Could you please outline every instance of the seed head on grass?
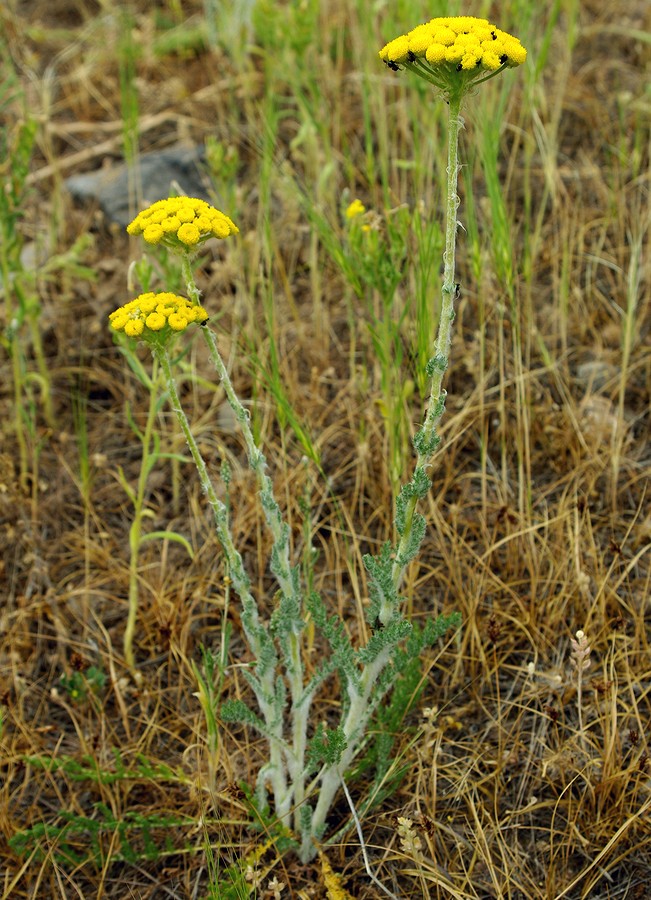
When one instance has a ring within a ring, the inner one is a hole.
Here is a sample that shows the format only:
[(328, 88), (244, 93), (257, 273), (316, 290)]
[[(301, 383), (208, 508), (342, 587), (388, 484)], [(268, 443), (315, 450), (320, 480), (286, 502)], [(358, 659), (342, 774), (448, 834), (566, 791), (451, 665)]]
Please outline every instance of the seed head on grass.
[(585, 671), (590, 667), (591, 662), (589, 658), (592, 649), (585, 633), (581, 630), (576, 632), (575, 638), (570, 640), (572, 649), (571, 658), (571, 663), (578, 673)]
[(224, 239), (233, 234), (237, 234), (239, 230), (229, 217), (203, 200), (183, 196), (159, 200), (141, 212), (136, 217), (127, 227), (127, 232), (133, 236), (141, 235), (146, 242), (153, 245), (162, 244), (177, 253), (186, 254), (193, 251), (211, 237)]
[(423, 847), (422, 841), (415, 829), (413, 821), (409, 818), (400, 816), (396, 819), (398, 824), (397, 833), (400, 839), (401, 847), (404, 853), (416, 862), (422, 861), (423, 857), (422, 851)]
[(582, 696), (583, 682), (583, 674), (591, 665), (590, 655), (592, 651), (588, 638), (583, 630), (578, 630), (575, 635), (575, 639), (570, 640), (572, 650), (571, 655), (571, 665), (576, 670), (577, 690), (577, 702), (579, 726), (579, 735), (581, 743), (584, 749), (587, 749), (587, 742), (583, 718), (583, 700)]
[(527, 52), (518, 39), (496, 27), (487, 20), (468, 16), (435, 18), (394, 39), (385, 45), (380, 52), (380, 57), (393, 71), (403, 67), (414, 72), (436, 86), (447, 95), (463, 95), (475, 84), (481, 83), (506, 68), (521, 65), (526, 61)]

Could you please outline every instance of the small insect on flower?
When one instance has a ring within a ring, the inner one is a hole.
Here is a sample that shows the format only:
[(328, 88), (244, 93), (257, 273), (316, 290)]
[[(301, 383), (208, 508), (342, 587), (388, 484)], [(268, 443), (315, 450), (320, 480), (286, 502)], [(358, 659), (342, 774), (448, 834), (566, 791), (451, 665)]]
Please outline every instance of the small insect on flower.
[(124, 332), (127, 336), (137, 338), (160, 345), (166, 343), (173, 333), (178, 333), (186, 330), (189, 324), (194, 323), (202, 325), (208, 321), (208, 315), (204, 308), (183, 297), (170, 292), (146, 292), (109, 314), (109, 323), (114, 332)]
[(391, 70), (396, 71), (403, 66), (436, 86), (447, 96), (462, 96), (474, 85), (486, 80), (505, 68), (521, 65), (525, 62), (527, 53), (517, 38), (500, 30), (485, 19), (468, 16), (435, 18), (394, 39), (385, 45), (379, 53), (380, 57)]

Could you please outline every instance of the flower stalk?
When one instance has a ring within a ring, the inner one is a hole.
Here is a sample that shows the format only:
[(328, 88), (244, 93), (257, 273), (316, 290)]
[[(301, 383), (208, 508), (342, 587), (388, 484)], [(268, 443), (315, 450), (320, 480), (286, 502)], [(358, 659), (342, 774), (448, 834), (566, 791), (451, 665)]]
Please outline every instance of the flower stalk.
[[(457, 191), (459, 166), (458, 161), (459, 132), (463, 124), (460, 113), (462, 95), (456, 94), (449, 98), (446, 221), (443, 282), (441, 290), (442, 298), (435, 352), (428, 365), (431, 379), (430, 392), (424, 424), (415, 442), (417, 452), (416, 469), (425, 472), (429, 467), (439, 442), (437, 430), (445, 409), (445, 392), (443, 388), (443, 378), (448, 367), (452, 328), (455, 315), (454, 305), (459, 288), (455, 280), (455, 260), (456, 254), (457, 214), (459, 199)], [(414, 514), (420, 497), (415, 492), (409, 499), (405, 514), (406, 524), (398, 545), (392, 569), (393, 588), (399, 589), (406, 566), (407, 551), (413, 538)], [(383, 619), (390, 617), (390, 612), (385, 609), (380, 614)]]
[[(209, 327), (204, 327), (202, 333), (209, 350), (211, 360), (239, 425), (245, 442), (248, 462), (257, 479), (262, 509), (273, 540), (273, 547), (270, 567), (277, 580), (285, 603), (291, 616), (289, 629), (285, 637), (285, 648), (287, 656), (287, 674), (291, 695), (291, 713), (293, 721), (292, 757), (289, 761), (293, 776), (295, 817), (295, 827), (298, 831), (300, 811), (304, 798), (305, 758), (310, 699), (304, 696), (304, 680), (301, 635), (304, 625), (302, 612), (303, 600), (299, 585), (299, 572), (291, 566), (289, 550), (290, 538), (288, 525), (283, 521), (281, 511), (274, 494), (272, 482), (266, 472), (267, 464), (265, 455), (257, 445), (251, 429), (249, 413), (239, 400), (217, 345), (215, 334)], [(187, 283), (190, 296), (198, 296), (196, 285), (190, 273)], [(189, 268), (187, 257), (185, 265)]]
[(282, 722), (279, 713), (274, 681), (277, 662), (276, 654), (267, 629), (261, 624), (257, 603), (251, 592), (249, 579), (244, 567), (241, 555), (234, 545), (229, 525), (227, 507), (219, 498), (179, 398), (170, 358), (166, 346), (153, 344), (151, 349), (162, 371), (171, 407), (181, 428), (197, 471), (202, 489), (212, 510), (216, 532), (228, 563), (230, 577), (242, 604), (242, 622), (249, 646), (257, 662), (255, 679), (250, 679), (255, 692), (259, 707), (264, 717), (265, 733), (268, 738), (270, 759), (266, 769), (266, 777), (272, 786), (276, 808), (285, 811), (288, 807), (289, 797), (282, 754), (287, 748), (282, 736)]
[(126, 663), (131, 672), (136, 672), (133, 644), (136, 627), (139, 596), (139, 553), (143, 535), (142, 524), (147, 512), (145, 505), (148, 475), (151, 469), (149, 462), (151, 453), (158, 398), (159, 379), (158, 366), (154, 364), (151, 380), (148, 411), (144, 430), (141, 436), (142, 456), (139, 475), (136, 489), (132, 496), (133, 508), (133, 519), (129, 533), (129, 584), (127, 620), (123, 638), (123, 649)]
[(406, 566), (417, 556), (425, 531), (425, 519), (417, 511), (418, 503), (430, 490), (429, 467), (440, 440), (437, 429), (445, 410), (445, 392), (442, 381), (448, 367), (455, 300), (460, 289), (455, 280), (455, 254), (459, 198), (457, 193), (459, 133), (463, 123), (460, 114), (463, 99), (477, 85), (507, 68), (523, 64), (527, 54), (517, 38), (499, 30), (487, 20), (464, 16), (435, 18), (392, 40), (381, 49), (379, 56), (392, 71), (404, 68), (424, 79), (441, 93), (448, 104), (447, 186), (444, 267), (439, 327), (433, 355), (426, 366), (430, 381), (430, 392), (424, 424), (415, 435), (413, 442), (417, 457), (412, 479), (403, 486), (396, 503), (397, 546), (386, 544), (379, 556), (365, 556), (364, 562), (369, 573), (373, 615), (385, 626), (399, 618), (401, 603), (399, 592)]

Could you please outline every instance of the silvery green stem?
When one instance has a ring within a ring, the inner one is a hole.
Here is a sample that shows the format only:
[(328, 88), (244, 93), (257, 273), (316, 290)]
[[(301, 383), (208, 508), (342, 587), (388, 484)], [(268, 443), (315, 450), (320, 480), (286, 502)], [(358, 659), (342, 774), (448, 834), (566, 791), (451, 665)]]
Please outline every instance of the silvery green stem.
[[(449, 98), (446, 224), (446, 231), (441, 311), (434, 355), (430, 361), (429, 368), (431, 379), (430, 395), (424, 423), (418, 436), (416, 470), (425, 470), (430, 466), (435, 450), (433, 446), (437, 428), (445, 409), (445, 392), (442, 387), (443, 379), (447, 367), (453, 321), (455, 316), (454, 306), (457, 290), (455, 279), (455, 258), (457, 223), (457, 213), (459, 198), (457, 193), (458, 173), (458, 146), (459, 132), (463, 122), (460, 116), (461, 94)], [(400, 587), (405, 567), (401, 561), (410, 543), (414, 515), (419, 497), (414, 496), (409, 499), (405, 515), (407, 523), (398, 545), (392, 570), (393, 581), (396, 588)]]
[[(457, 287), (455, 281), (455, 257), (458, 199), (457, 191), (458, 173), (458, 139), (461, 126), (460, 109), (462, 92), (449, 97), (449, 116), (446, 221), (446, 238), (440, 319), (433, 357), (428, 365), (430, 377), (430, 394), (424, 423), (414, 441), (417, 457), (414, 477), (399, 501), (399, 539), (390, 568), (391, 591), (381, 583), (382, 595), (378, 616), (381, 623), (387, 626), (397, 613), (394, 605), (407, 562), (414, 556), (414, 537), (418, 538), (418, 530), (413, 532), (417, 503), (428, 483), (425, 474), (431, 463), (438, 441), (436, 432), (445, 408), (444, 374), (447, 368)], [(325, 825), (326, 817), (343, 776), (359, 749), (372, 709), (372, 691), (391, 657), (391, 648), (387, 647), (370, 663), (364, 666), (358, 692), (349, 687), (350, 704), (342, 729), (348, 745), (338, 764), (325, 769), (320, 775), (319, 793), (312, 820), (311, 837), (318, 837)], [(375, 557), (374, 573), (382, 581), (382, 559)], [(310, 852), (310, 841), (304, 839), (302, 849), (303, 858), (308, 859)]]
[[(257, 478), (264, 515), (273, 539), (271, 570), (278, 582), (281, 592), (289, 602), (289, 608), (285, 607), (284, 648), (287, 657), (285, 661), (292, 699), (292, 720), (293, 724), (292, 751), (287, 760), (291, 776), (295, 810), (295, 827), (299, 829), (299, 818), (304, 799), (305, 759), (308, 720), (312, 697), (304, 697), (304, 680), (300, 636), (303, 626), (301, 614), (302, 602), (298, 581), (298, 572), (291, 567), (289, 552), (289, 527), (283, 520), (280, 508), (274, 496), (272, 481), (266, 473), (266, 458), (256, 443), (251, 429), (249, 414), (238, 398), (218, 348), (214, 332), (206, 325), (201, 329), (214, 366), (243, 435), (249, 464)], [(182, 257), (182, 271), (188, 294), (195, 303), (199, 303), (200, 293), (194, 280), (189, 256)]]
[(302, 856), (304, 860), (309, 859), (313, 851), (312, 838), (318, 836), (325, 825), (326, 818), (339, 787), (343, 776), (358, 751), (365, 732), (369, 717), (372, 711), (370, 700), (372, 691), (380, 674), (390, 659), (391, 649), (387, 648), (371, 663), (364, 667), (360, 681), (360, 691), (355, 693), (349, 684), (349, 694), (350, 706), (342, 727), (348, 745), (337, 766), (330, 766), (322, 772), (317, 801), (312, 818), (310, 840), (303, 839)]
[(257, 645), (256, 634), (259, 624), (257, 605), (250, 591), (248, 576), (244, 569), (242, 558), (233, 543), (228, 522), (228, 515), (226, 506), (218, 497), (195, 439), (186, 415), (181, 405), (171, 367), (171, 363), (166, 349), (155, 346), (152, 351), (163, 372), (170, 403), (183, 432), (198, 473), (203, 490), (213, 511), (217, 534), (229, 564), (229, 573), (234, 586), (242, 601), (245, 613), (243, 623), (254, 650), (261, 650)]
[(182, 276), (185, 281), (188, 295), (194, 304), (200, 304), (200, 292), (193, 277), (191, 262), (191, 254), (185, 253), (181, 256), (182, 264)]
[(298, 572), (291, 566), (289, 554), (289, 526), (283, 521), (280, 509), (274, 495), (272, 481), (266, 473), (266, 457), (256, 444), (250, 425), (249, 414), (238, 398), (218, 348), (214, 332), (206, 325), (201, 331), (208, 346), (211, 359), (242, 432), (246, 447), (248, 461), (257, 478), (262, 506), (267, 524), (273, 538), (273, 545), (271, 569), (285, 598), (290, 601), (284, 648), (288, 658), (285, 660), (292, 699), (293, 753), (288, 759), (294, 796), (295, 816), (295, 828), (299, 828), (300, 811), (304, 800), (304, 775), (308, 717), (311, 704), (311, 697), (304, 698), (304, 683), (300, 636), (303, 626), (301, 615), (302, 601), (298, 580)]
[[(208, 347), (211, 359), (242, 432), (245, 442), (248, 461), (258, 481), (264, 515), (277, 549), (277, 564), (274, 572), (283, 593), (288, 597), (297, 597), (289, 556), (289, 529), (283, 521), (279, 506), (274, 496), (272, 482), (266, 472), (266, 458), (256, 444), (250, 425), (250, 415), (238, 398), (218, 348), (214, 333), (206, 324), (201, 330)], [(188, 255), (183, 255), (182, 260), (182, 273), (185, 280), (188, 294), (195, 303), (199, 303), (200, 293), (194, 280)]]
[(292, 580), (287, 529), (282, 517), (279, 506), (274, 496), (272, 481), (266, 473), (267, 462), (263, 453), (256, 444), (250, 425), (250, 416), (240, 401), (233, 386), (227, 369), (219, 352), (214, 332), (206, 325), (201, 330), (209, 349), (211, 359), (243, 435), (246, 447), (248, 462), (258, 481), (264, 516), (278, 550), (278, 571), (274, 573), (281, 589), (286, 596), (294, 596), (295, 590)]
[(151, 349), (163, 372), (170, 403), (184, 435), (197, 470), (202, 488), (213, 511), (217, 535), (229, 565), (229, 574), (242, 603), (242, 623), (249, 646), (257, 662), (256, 673), (262, 686), (256, 693), (258, 703), (270, 735), (269, 742), (270, 761), (264, 773), (273, 786), (276, 809), (286, 807), (288, 803), (288, 794), (283, 756), (282, 719), (274, 701), (274, 686), (276, 662), (272, 641), (266, 630), (260, 623), (257, 604), (250, 590), (250, 583), (240, 554), (234, 546), (228, 520), (228, 513), (225, 505), (218, 497), (180, 401), (166, 348), (152, 344)]
[[(266, 472), (266, 458), (256, 443), (251, 429), (249, 414), (240, 402), (218, 348), (215, 336), (209, 326), (203, 326), (202, 331), (211, 359), (241, 430), (245, 443), (249, 465), (257, 478), (264, 515), (273, 539), (271, 568), (283, 595), (290, 602), (283, 612), (287, 620), (280, 625), (285, 638), (282, 643), (286, 656), (286, 670), (292, 698), (292, 751), (286, 759), (290, 774), (295, 812), (295, 829), (300, 828), (300, 816), (305, 794), (305, 758), (307, 738), (307, 727), (312, 697), (304, 697), (304, 679), (300, 635), (303, 625), (301, 614), (302, 602), (298, 581), (298, 571), (292, 569), (289, 553), (289, 527), (283, 520), (279, 506), (274, 495), (272, 482)], [(189, 255), (182, 258), (182, 272), (189, 296), (197, 304), (201, 298), (193, 276)], [(282, 809), (275, 807), (280, 816), (284, 813), (285, 802)]]

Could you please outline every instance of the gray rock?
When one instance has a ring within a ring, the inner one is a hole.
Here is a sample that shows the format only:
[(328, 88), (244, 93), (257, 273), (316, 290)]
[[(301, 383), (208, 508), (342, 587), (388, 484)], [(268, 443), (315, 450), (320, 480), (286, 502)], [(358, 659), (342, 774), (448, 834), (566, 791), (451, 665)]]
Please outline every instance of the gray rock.
[[(202, 171), (202, 164), (205, 160), (205, 150), (203, 146), (187, 147), (180, 146), (173, 148), (141, 154), (139, 158), (140, 172), (144, 203), (143, 207), (160, 199), (179, 193), (179, 188), (184, 195), (210, 200), (207, 190), (207, 180)], [(108, 221), (124, 227), (134, 218), (129, 208), (128, 179), (128, 166), (123, 163), (108, 168), (69, 177), (64, 184), (77, 202), (97, 201)]]
[(591, 360), (578, 365), (576, 372), (578, 380), (584, 385), (593, 391), (597, 392), (601, 391), (610, 384), (611, 388), (615, 383), (619, 375), (619, 369), (615, 366), (601, 360)]

